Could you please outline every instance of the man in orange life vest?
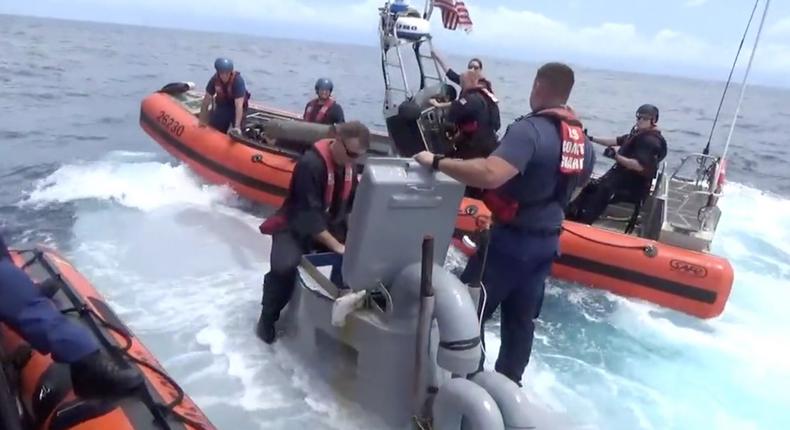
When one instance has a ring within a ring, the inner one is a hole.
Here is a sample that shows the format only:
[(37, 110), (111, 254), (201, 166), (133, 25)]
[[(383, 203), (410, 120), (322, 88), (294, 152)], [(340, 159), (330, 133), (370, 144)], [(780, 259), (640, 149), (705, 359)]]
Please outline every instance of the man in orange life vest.
[(595, 160), (591, 145), (584, 135), (582, 125), (572, 110), (566, 106), (574, 81), (572, 68), (560, 63), (547, 63), (537, 71), (530, 98), (531, 114), (516, 119), (508, 128), (496, 150), (489, 157), (466, 160), (447, 158), (425, 151), (415, 155), (415, 159), (421, 164), (440, 171), (469, 186), (485, 189), (484, 201), (493, 214), (493, 225), (485, 268), (479, 252), (471, 257), (461, 277), (462, 282), (470, 282), (482, 270), (487, 299), (481, 317), (486, 322), (501, 303), (501, 345), (495, 369), (519, 384), (531, 354), (534, 330), (534, 319), (538, 317), (543, 302), (544, 282), (559, 251), (559, 238), (566, 204), (572, 191), (588, 180)]
[(344, 242), (347, 229), (347, 216), (351, 209), (357, 182), (354, 165), (356, 159), (364, 154), (369, 147), (370, 132), (359, 120), (332, 126), (331, 138), (318, 141), (313, 148), (305, 152), (298, 161), (294, 169), (288, 194), (281, 208), (260, 225), (261, 233), (273, 236), (270, 258), (270, 271), (264, 276), (261, 314), (257, 326), (257, 334), (265, 343), (273, 343), (275, 336), (274, 324), (278, 319), (281, 311), (289, 301), (293, 291), (298, 264), (302, 255), (313, 251), (331, 251), (341, 255), (345, 252)]
[(332, 81), (326, 78), (321, 78), (316, 81), (315, 86), (316, 98), (307, 103), (304, 110), (303, 119), (309, 122), (328, 124), (335, 124), (345, 122), (343, 109), (331, 95), (333, 89), (333, 85)]
[(659, 164), (667, 155), (667, 143), (656, 125), (659, 118), (659, 109), (655, 106), (648, 103), (639, 107), (636, 112), (636, 123), (630, 133), (613, 139), (596, 138), (588, 136), (592, 142), (607, 146), (604, 155), (615, 160), (614, 166), (605, 174), (585, 187), (576, 199), (570, 204), (566, 215), (568, 219), (588, 224), (594, 223), (603, 213), (610, 203), (623, 202), (639, 203), (648, 195)]
[(496, 132), (500, 127), (500, 117), (497, 98), (486, 88), (481, 74), (477, 71), (467, 71), (460, 75), (462, 91), (458, 99), (451, 102), (439, 102), (434, 99), (429, 100), (432, 105), (439, 108), (448, 107), (447, 120), (455, 126), (456, 134), (452, 141), (454, 149), (445, 155), (456, 158), (468, 159), (488, 156), (496, 148), (497, 142)]
[(208, 123), (212, 127), (224, 133), (228, 132), (240, 134), (244, 115), (247, 108), (250, 94), (246, 89), (246, 84), (239, 72), (234, 70), (233, 62), (226, 58), (217, 58), (214, 64), (216, 72), (209, 80), (206, 87), (206, 94), (203, 100), (199, 117), (199, 125), (203, 127), (206, 123), (206, 115), (213, 98), (214, 106)]

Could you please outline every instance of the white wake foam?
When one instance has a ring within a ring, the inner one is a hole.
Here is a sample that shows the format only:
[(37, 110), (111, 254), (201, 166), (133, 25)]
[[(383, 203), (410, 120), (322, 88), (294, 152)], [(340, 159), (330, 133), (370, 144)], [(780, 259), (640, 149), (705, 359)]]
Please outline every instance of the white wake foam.
[[(224, 411), (211, 416), (213, 422), (239, 424), (225, 414), (249, 417), (251, 428), (359, 428), (367, 420), (312, 381), (283, 351), (260, 344), (252, 335), (260, 298), (260, 282), (268, 266), (268, 241), (255, 232), (256, 218), (223, 205), (234, 195), (224, 187), (206, 186), (184, 166), (176, 167), (132, 153), (90, 163), (66, 165), (38, 183), (23, 204), (40, 205), (89, 199), (114, 201), (136, 212), (111, 207), (81, 213), (75, 226), (77, 266), (88, 274), (108, 296), (114, 308), (144, 340), (204, 409)], [(535, 342), (535, 350), (523, 382), (532, 404), (577, 418), (587, 428), (789, 428), (774, 409), (790, 407), (788, 345), (785, 332), (790, 318), (783, 305), (790, 297), (790, 218), (790, 201), (731, 183), (721, 203), (723, 214), (713, 251), (730, 259), (736, 272), (733, 293), (723, 317), (710, 321), (691, 320), (648, 303), (562, 284), (549, 287)], [(487, 368), (493, 368), (500, 341), (495, 322), (487, 325)], [(547, 310), (563, 310), (564, 315), (546, 314)], [(454, 253), (450, 264), (461, 264)]]
[[(149, 211), (169, 205), (186, 204), (201, 206), (209, 206), (216, 203), (228, 201), (235, 194), (226, 186), (205, 185), (186, 165), (180, 164), (175, 166), (157, 161), (144, 161), (151, 156), (145, 153), (113, 153), (103, 160), (62, 166), (50, 175), (37, 182), (29, 196), (21, 203), (36, 206), (90, 199), (109, 200), (128, 207), (145, 211)], [(137, 162), (129, 162), (134, 158)]]

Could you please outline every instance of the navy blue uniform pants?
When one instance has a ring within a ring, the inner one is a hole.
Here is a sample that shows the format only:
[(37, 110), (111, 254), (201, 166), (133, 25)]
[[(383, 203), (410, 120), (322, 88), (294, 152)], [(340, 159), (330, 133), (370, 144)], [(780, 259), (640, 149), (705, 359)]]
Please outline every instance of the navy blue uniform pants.
[[(235, 105), (218, 104), (211, 113), (209, 121), (209, 125), (214, 128), (223, 133), (226, 133), (233, 126), (235, 119)], [(241, 128), (243, 129), (245, 122), (244, 116), (242, 119)]]
[(611, 170), (596, 181), (590, 183), (584, 187), (577, 198), (569, 205), (566, 216), (567, 219), (587, 224), (592, 224), (597, 221), (606, 210), (609, 204), (624, 202), (636, 203), (643, 199), (647, 191), (640, 178), (635, 178), (621, 170)]
[[(534, 321), (539, 315), (543, 302), (545, 282), (558, 251), (559, 235), (539, 235), (527, 234), (508, 227), (498, 226), (492, 229), (488, 254), (483, 274), (483, 282), (486, 292), (486, 302), (482, 312), (483, 323), (490, 319), (497, 307), (501, 307), (501, 345), (494, 369), (519, 384), (531, 354), (535, 327)], [(471, 257), (460, 278), (462, 282), (468, 283), (475, 279), (482, 268), (482, 263), (479, 253)], [(480, 339), (484, 339), (483, 332)]]
[(272, 244), (270, 256), (270, 271), (265, 275), (263, 283), (262, 308), (262, 317), (272, 323), (278, 320), (282, 309), (287, 305), (293, 293), (299, 263), (301, 258), (309, 249), (287, 230), (272, 234)]
[(41, 293), (25, 272), (20, 269), (8, 258), (1, 258), (0, 263), (0, 320), (14, 330), (35, 349), (43, 354), (51, 353), (55, 362), (72, 363), (98, 350), (98, 343), (84, 328), (69, 320), (57, 309), (52, 301)]
[(235, 119), (235, 109), (231, 107), (217, 105), (217, 106), (211, 113), (209, 122), (210, 126), (221, 132), (225, 133), (229, 130)]
[[(264, 276), (262, 302), (262, 317), (272, 324), (279, 319), (280, 313), (290, 300), (295, 287), (299, 264), (303, 255), (329, 251), (326, 247), (309, 239), (300, 241), (289, 231), (276, 232), (272, 237), (272, 246), (270, 256), (270, 271)], [(333, 269), (331, 281), (342, 288), (341, 276), (339, 271)], [(331, 261), (339, 261), (341, 257), (337, 254), (333, 254), (324, 260)]]

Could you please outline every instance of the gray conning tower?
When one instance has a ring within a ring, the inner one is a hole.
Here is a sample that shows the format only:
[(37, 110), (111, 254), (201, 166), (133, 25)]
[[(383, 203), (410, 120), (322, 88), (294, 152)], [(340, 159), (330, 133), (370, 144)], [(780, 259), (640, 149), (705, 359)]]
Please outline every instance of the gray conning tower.
[[(285, 331), (282, 341), (300, 357), (310, 362), (308, 367), (339, 394), (378, 416), (389, 426), (401, 428), (418, 423), (424, 428), (447, 429), (468, 429), (492, 430), (528, 427), (525, 397), (516, 384), (499, 373), (483, 372), (467, 379), (477, 368), (481, 355), (477, 289), (468, 287), (442, 267), (451, 239), (457, 212), (464, 189), (463, 185), (443, 174), (436, 174), (408, 159), (394, 158), (370, 158), (366, 164), (356, 196), (343, 261), (332, 263), (334, 254), (305, 255), (300, 266), (294, 295), (282, 318)], [(333, 323), (333, 312), (353, 300), (357, 308)], [(334, 270), (331, 277), (322, 272), (322, 266)], [(341, 290), (335, 282), (344, 284), (348, 289)]]

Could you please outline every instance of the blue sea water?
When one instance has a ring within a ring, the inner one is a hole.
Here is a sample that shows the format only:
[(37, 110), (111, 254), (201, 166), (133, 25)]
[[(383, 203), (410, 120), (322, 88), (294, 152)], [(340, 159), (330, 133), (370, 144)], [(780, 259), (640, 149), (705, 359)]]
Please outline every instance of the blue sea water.
[[(167, 82), (185, 80), (204, 84), (216, 55), (231, 55), (248, 82), (254, 99), (290, 110), (301, 111), (318, 76), (330, 76), (347, 115), (382, 130), (381, 104), (383, 88), (377, 51), (371, 48), (0, 15), (0, 219), (0, 228), (10, 242), (44, 242), (61, 249), (93, 283), (219, 428), (379, 428), (374, 419), (309, 378), (287, 351), (262, 345), (251, 334), (259, 310), (260, 282), (267, 268), (269, 241), (257, 233), (259, 209), (224, 187), (208, 185), (144, 134), (137, 124), (141, 99)], [(712, 251), (731, 260), (737, 276), (730, 301), (722, 317), (704, 322), (642, 302), (552, 280), (538, 326), (534, 354), (525, 376), (525, 390), (532, 403), (586, 429), (790, 429), (790, 368), (785, 299), (790, 299), (790, 174), (786, 166), (790, 128), (790, 91), (750, 86), (733, 140), (723, 215)], [(630, 127), (635, 107), (649, 101), (661, 107), (661, 125), (671, 145), (670, 165), (704, 146), (722, 89), (721, 83), (576, 68), (577, 82), (571, 101), (595, 136), (622, 134)], [(505, 125), (528, 109), (529, 90), (536, 64), (486, 58), (486, 70), (500, 96)], [(714, 152), (720, 151), (734, 107), (735, 86), (713, 140)], [(490, 352), (498, 349), (498, 326), (490, 324), (487, 344)], [(464, 58), (451, 58), (452, 63), (463, 67)]]

